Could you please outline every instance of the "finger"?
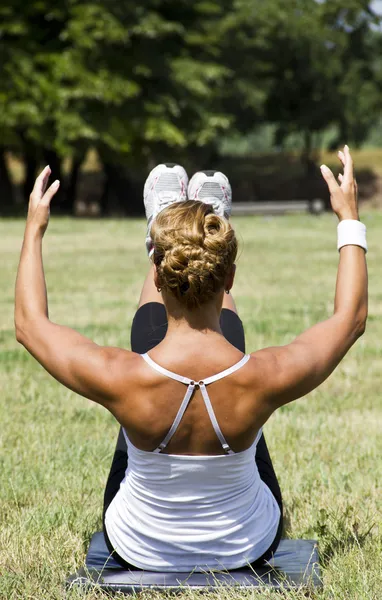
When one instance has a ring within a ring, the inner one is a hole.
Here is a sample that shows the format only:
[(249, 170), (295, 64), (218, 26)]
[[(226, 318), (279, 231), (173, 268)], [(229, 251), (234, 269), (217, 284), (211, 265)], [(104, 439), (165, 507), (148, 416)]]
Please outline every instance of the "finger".
[(49, 165), (48, 164), (38, 176), (35, 181), (35, 183), (32, 191), (32, 195), (38, 198), (36, 199), (39, 199), (44, 194), (49, 176), (50, 176), (51, 172)]
[(343, 180), (343, 176), (341, 173), (338, 175), (338, 179), (341, 184), (342, 184)]
[(347, 182), (351, 182), (353, 179), (353, 162), (348, 145), (345, 145), (344, 150), (345, 161), (344, 172), (344, 176)]
[(343, 165), (345, 166), (345, 156), (343, 152), (341, 151), (339, 151), (338, 154), (340, 160)]
[(328, 186), (329, 190), (331, 194), (335, 193), (339, 188), (338, 184), (333, 173), (332, 172), (326, 165), (322, 165), (321, 167), (321, 171), (324, 178)]
[(39, 205), (44, 206), (49, 206), (52, 199), (58, 190), (60, 186), (60, 182), (61, 181), (57, 180), (53, 182), (53, 183), (48, 189), (45, 193), (40, 202)]

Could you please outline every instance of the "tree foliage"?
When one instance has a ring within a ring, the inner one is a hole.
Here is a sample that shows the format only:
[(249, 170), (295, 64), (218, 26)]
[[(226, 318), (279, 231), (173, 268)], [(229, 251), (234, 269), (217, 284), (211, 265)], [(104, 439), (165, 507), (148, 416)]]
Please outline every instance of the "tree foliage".
[(381, 109), (381, 64), (380, 57), (381, 33), (375, 26), (378, 20), (365, 0), (348, 0), (345, 8), (341, 0), (237, 0), (233, 2), (213, 0), (148, 0), (142, 4), (125, 0), (72, 0), (54, 3), (43, 0), (11, 0), (0, 3), (0, 136), (1, 180), (9, 198), (9, 179), (6, 175), (4, 151), (8, 149), (22, 157), (26, 165), (25, 189), (29, 187), (39, 163), (48, 159), (59, 173), (63, 157), (71, 156), (73, 161), (72, 175), (61, 197), (61, 208), (72, 210), (79, 167), (88, 147), (96, 148), (105, 168), (107, 185), (104, 207), (108, 204), (107, 195), (119, 179), (119, 189), (113, 189), (118, 196), (132, 174), (173, 153), (185, 160), (196, 152), (215, 153), (217, 141), (223, 133), (247, 132), (266, 122), (274, 124), (277, 132), (275, 142), (281, 145), (290, 134), (299, 131), (305, 135), (307, 152), (312, 144), (312, 136), (332, 125), (337, 127), (339, 139), (361, 144)]

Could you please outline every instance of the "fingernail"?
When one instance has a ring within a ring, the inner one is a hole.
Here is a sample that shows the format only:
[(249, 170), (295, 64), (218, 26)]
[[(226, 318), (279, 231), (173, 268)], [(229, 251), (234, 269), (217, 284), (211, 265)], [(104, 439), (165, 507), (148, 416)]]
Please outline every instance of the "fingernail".
[(320, 165), (322, 166), (320, 167), (322, 171), (326, 172), (330, 171), (329, 170), (327, 166), (323, 164), (324, 165)]
[(349, 150), (349, 147), (346, 143), (345, 148), (345, 149)]
[(59, 187), (60, 183), (60, 182), (61, 181), (57, 180), (52, 184), (52, 188), (56, 188), (55, 189)]

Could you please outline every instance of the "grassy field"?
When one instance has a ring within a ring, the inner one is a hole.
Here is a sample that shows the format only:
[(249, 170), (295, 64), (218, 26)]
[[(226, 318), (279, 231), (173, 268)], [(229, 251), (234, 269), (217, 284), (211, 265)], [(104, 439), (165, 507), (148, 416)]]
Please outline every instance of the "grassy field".
[[(63, 583), (67, 575), (82, 565), (91, 534), (100, 528), (103, 490), (119, 426), (105, 410), (73, 394), (51, 379), (15, 340), (13, 326), (13, 288), (24, 223), (18, 220), (4, 220), (0, 222), (0, 389), (0, 466), (0, 599), (76, 599), (76, 592), (65, 593)], [(264, 429), (283, 492), (286, 509), (286, 536), (318, 539), (322, 557), (324, 589), (312, 596), (318, 600), (378, 600), (382, 595), (381, 483), (382, 479), (381, 393), (382, 385), (382, 215), (374, 211), (363, 215), (369, 231), (370, 313), (367, 331), (328, 381), (308, 396), (278, 411)], [(246, 330), (248, 350), (288, 342), (300, 331), (331, 314), (337, 261), (335, 221), (331, 214), (318, 218), (302, 215), (288, 217), (235, 219), (241, 245), (235, 295)], [(147, 264), (143, 243), (146, 224), (140, 220), (120, 221), (52, 220), (45, 242), (45, 260), (51, 319), (75, 328), (102, 344), (129, 347), (130, 325)], [(258, 594), (221, 591), (217, 596), (233, 600)], [(106, 597), (97, 591), (81, 597), (91, 599)], [(286, 598), (304, 598), (303, 594), (288, 594)], [(281, 597), (263, 592), (261, 598)], [(159, 595), (153, 593), (144, 595), (151, 600)], [(184, 597), (195, 598), (196, 594), (184, 593)]]

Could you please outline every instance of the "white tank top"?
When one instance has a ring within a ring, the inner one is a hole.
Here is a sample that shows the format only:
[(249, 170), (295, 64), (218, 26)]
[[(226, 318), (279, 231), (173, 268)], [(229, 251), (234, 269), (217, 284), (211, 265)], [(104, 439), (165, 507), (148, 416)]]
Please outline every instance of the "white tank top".
[[(238, 370), (250, 359), (246, 354), (240, 362), (228, 369), (203, 381), (196, 382), (166, 370), (145, 354), (143, 358), (151, 367), (163, 374), (187, 385), (187, 391), (173, 424), (162, 443), (152, 453), (135, 448), (124, 432), (128, 448), (128, 466), (119, 490), (106, 511), (105, 520), (106, 531), (113, 547), (124, 560), (142, 569), (153, 571), (173, 571), (182, 572), (229, 569), (238, 568), (256, 560), (268, 549), (275, 537), (280, 519), (280, 509), (273, 495), (259, 475), (255, 460), (256, 445), (261, 435), (261, 429), (249, 449), (235, 454), (226, 442), (215, 417), (206, 386)], [(203, 456), (175, 455), (161, 453), (174, 435), (196, 387), (200, 388), (210, 419), (224, 451), (223, 455)]]

